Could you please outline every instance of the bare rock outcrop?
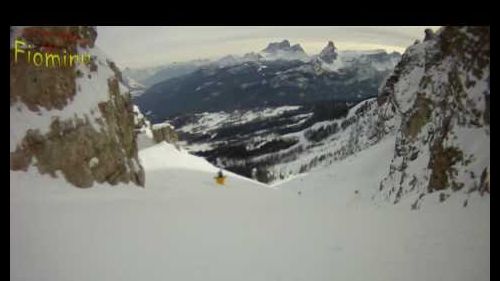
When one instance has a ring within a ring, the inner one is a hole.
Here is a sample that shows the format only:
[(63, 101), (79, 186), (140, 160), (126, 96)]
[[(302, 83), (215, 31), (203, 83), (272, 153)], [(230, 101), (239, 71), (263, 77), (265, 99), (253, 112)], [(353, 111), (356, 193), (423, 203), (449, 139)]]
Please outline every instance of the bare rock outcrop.
[(18, 59), (16, 63), (12, 58), (14, 50), (11, 50), (10, 79), (11, 144), (10, 161), (11, 170), (26, 170), (33, 166), (42, 174), (49, 174), (55, 177), (60, 174), (69, 182), (78, 187), (91, 187), (95, 182), (115, 184), (131, 182), (143, 187), (145, 180), (144, 172), (139, 160), (134, 131), (134, 114), (130, 95), (127, 90), (121, 83), (121, 78), (117, 66), (106, 58), (94, 44), (97, 34), (95, 27), (32, 27), (28, 28), (15, 28), (11, 35), (28, 43), (33, 52), (37, 51), (43, 53), (47, 46), (51, 47), (52, 52), (66, 53), (89, 54), (91, 62), (62, 67), (37, 66), (27, 60)]

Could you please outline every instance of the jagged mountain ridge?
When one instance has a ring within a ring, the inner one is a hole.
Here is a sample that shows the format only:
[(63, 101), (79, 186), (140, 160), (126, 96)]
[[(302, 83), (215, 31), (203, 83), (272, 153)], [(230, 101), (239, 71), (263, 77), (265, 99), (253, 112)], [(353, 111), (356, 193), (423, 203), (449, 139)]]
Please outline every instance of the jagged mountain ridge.
[[(262, 59), (245, 61), (237, 63), (226, 63), (222, 66), (215, 64), (209, 64), (189, 74), (167, 80), (151, 87), (143, 94), (135, 98), (134, 102), (145, 112), (154, 123), (161, 122), (179, 113), (243, 109), (264, 106), (298, 105), (311, 102), (334, 100), (335, 101), (353, 101), (376, 96), (379, 85), (388, 74), (397, 61), (393, 60), (398, 54), (377, 53), (352, 56), (348, 60), (336, 61), (331, 65), (321, 60), (312, 59), (306, 62), (299, 60), (270, 60)], [(387, 64), (384, 68), (379, 66), (381, 60)], [(226, 57), (225, 62), (234, 60), (234, 57)]]
[[(334, 45), (330, 40), (319, 55), (308, 56), (299, 43), (291, 47), (288, 39), (281, 42), (272, 42), (264, 49), (259, 52), (253, 52), (247, 53), (242, 56), (230, 55), (225, 56), (219, 59), (213, 60), (204, 59), (170, 64), (163, 66), (135, 69), (125, 68), (123, 72), (125, 76), (128, 76), (148, 87), (166, 80), (188, 74), (208, 65), (217, 66), (228, 66), (250, 62), (256, 62), (266, 60), (270, 61), (275, 60), (290, 60), (313, 61), (322, 56), (326, 60), (322, 60), (328, 66), (323, 70), (336, 70), (340, 67), (332, 67), (333, 60), (337, 59), (337, 63), (342, 60), (347, 65), (354, 58), (365, 54), (384, 53), (384, 50), (347, 52), (339, 51), (334, 47), (332, 52), (330, 42)], [(401, 55), (394, 52), (392, 55)], [(328, 59), (327, 56), (333, 56)]]

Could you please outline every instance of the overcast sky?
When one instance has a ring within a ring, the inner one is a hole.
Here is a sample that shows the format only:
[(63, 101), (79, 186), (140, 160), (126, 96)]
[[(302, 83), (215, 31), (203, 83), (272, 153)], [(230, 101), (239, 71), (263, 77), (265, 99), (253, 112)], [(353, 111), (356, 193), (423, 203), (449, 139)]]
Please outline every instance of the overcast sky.
[[(361, 26), (347, 27), (266, 27), (262, 26), (254, 27), (239, 26), (235, 27), (196, 27), (192, 26), (182, 27), (164, 27), (154, 26), (150, 27), (100, 26), (98, 30), (97, 45), (121, 67), (144, 67), (195, 59), (212, 58), (218, 58), (229, 54), (238, 55), (253, 51), (257, 52), (266, 47), (268, 43), (288, 39), (292, 44), (299, 43), (309, 55), (319, 53), (329, 40), (333, 41), (339, 50), (358, 50), (383, 49), (402, 52), (417, 39), (423, 39), (425, 26), (400, 27), (374, 26), (365, 27)], [(435, 31), (439, 27), (431, 27)]]

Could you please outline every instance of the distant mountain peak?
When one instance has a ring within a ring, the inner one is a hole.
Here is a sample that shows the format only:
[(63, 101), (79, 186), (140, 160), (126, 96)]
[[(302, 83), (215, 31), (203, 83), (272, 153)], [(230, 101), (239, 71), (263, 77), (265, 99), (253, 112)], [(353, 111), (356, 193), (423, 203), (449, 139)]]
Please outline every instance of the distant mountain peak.
[(434, 40), (436, 37), (436, 35), (432, 29), (427, 28), (426, 30), (425, 28), (425, 34), (424, 41)]
[(319, 57), (321, 59), (325, 62), (328, 63), (332, 63), (336, 60), (338, 55), (336, 50), (337, 50), (333, 42), (332, 41), (328, 41), (327, 46), (320, 52)]
[(304, 60), (308, 58), (308, 57), (301, 45), (297, 44), (291, 45), (289, 41), (286, 39), (280, 42), (273, 42), (269, 43), (267, 47), (260, 52), (266, 57), (274, 59), (287, 59), (285, 60), (295, 59)]
[(262, 52), (271, 53), (277, 52), (279, 50), (286, 50), (290, 49), (290, 42), (286, 39), (280, 42), (270, 42), (266, 48), (262, 50)]

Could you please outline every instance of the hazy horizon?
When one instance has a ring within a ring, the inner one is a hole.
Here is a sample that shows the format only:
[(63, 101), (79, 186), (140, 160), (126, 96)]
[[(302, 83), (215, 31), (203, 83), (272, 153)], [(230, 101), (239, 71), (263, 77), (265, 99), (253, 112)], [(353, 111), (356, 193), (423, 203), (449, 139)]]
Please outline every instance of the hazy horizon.
[(285, 39), (289, 40), (291, 44), (300, 44), (308, 55), (318, 54), (326, 45), (328, 41), (333, 41), (339, 51), (352, 50), (364, 50), (383, 49), (389, 52), (396, 51), (401, 53), (417, 39), (423, 39), (425, 27), (438, 30), (438, 26), (350, 26), (332, 27), (322, 26), (318, 27), (306, 26), (299, 27), (287, 26), (282, 27), (248, 26), (239, 26), (235, 27), (225, 26), (198, 27), (190, 26), (163, 27), (158, 26), (98, 26), (97, 45), (120, 66), (134, 68), (152, 67), (164, 64), (201, 59), (214, 59), (229, 55), (242, 55), (249, 52), (259, 52), (271, 42), (281, 41)]

